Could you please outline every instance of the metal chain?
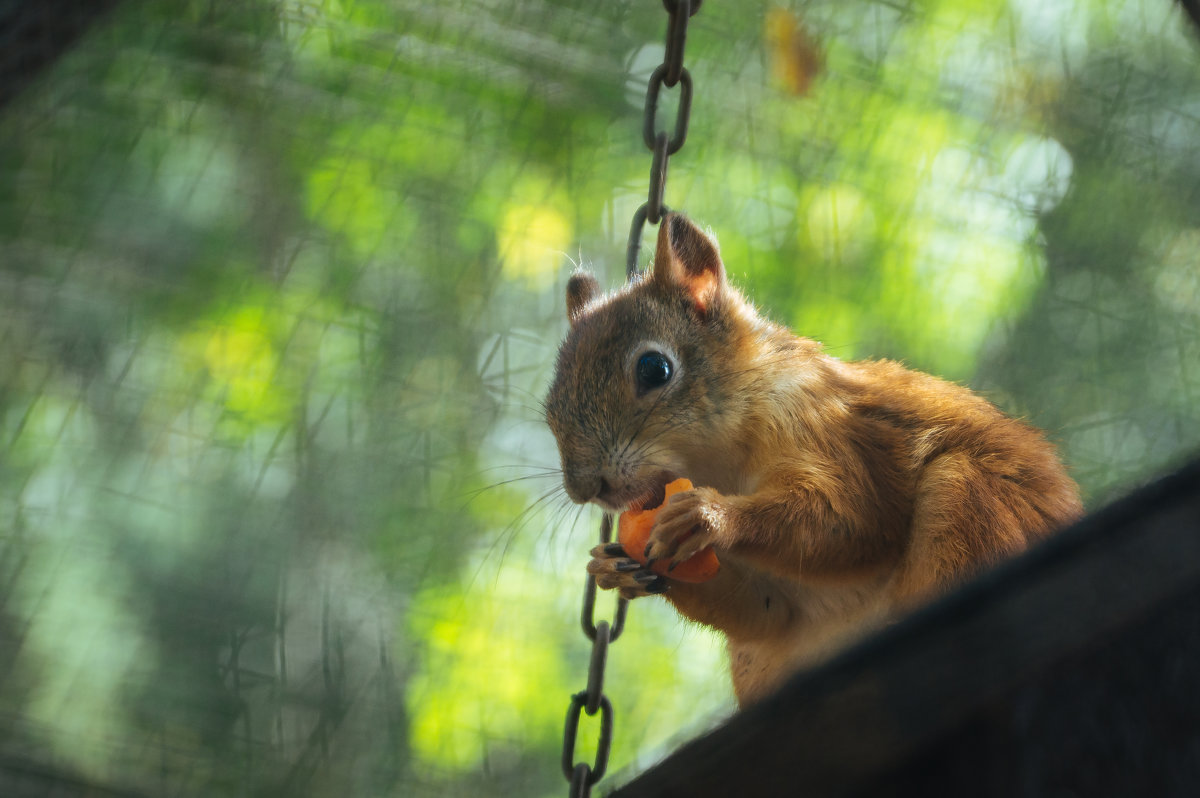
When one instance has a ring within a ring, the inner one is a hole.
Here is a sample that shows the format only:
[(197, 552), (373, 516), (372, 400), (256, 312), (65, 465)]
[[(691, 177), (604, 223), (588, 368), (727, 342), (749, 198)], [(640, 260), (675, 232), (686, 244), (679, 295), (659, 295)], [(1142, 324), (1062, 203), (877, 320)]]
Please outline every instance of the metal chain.
[[(663, 0), (663, 4), (669, 15), (664, 62), (654, 70), (650, 77), (644, 108), (643, 141), (653, 154), (651, 168), (648, 199), (634, 214), (626, 251), (626, 278), (632, 278), (637, 272), (637, 261), (646, 222), (657, 224), (669, 209), (663, 202), (669, 157), (681, 149), (686, 139), (693, 93), (693, 86), (690, 74), (682, 64), (689, 18), (699, 10), (702, 0)], [(678, 84), (680, 88), (679, 104), (672, 134), (668, 137), (666, 129), (658, 130), (657, 116), (659, 96), (662, 87), (673, 88)]]
[[(669, 209), (663, 203), (668, 159), (683, 146), (686, 137), (692, 97), (692, 78), (682, 64), (688, 21), (699, 10), (702, 0), (662, 0), (669, 15), (664, 62), (651, 75), (644, 108), (643, 139), (653, 154), (648, 199), (635, 213), (627, 245), (626, 277), (631, 280), (637, 273), (637, 261), (645, 223), (657, 224)], [(586, 690), (572, 695), (566, 718), (563, 742), (562, 767), (571, 798), (589, 798), (591, 789), (604, 775), (612, 742), (613, 707), (602, 691), (609, 644), (617, 639), (623, 630), (629, 601), (618, 597), (614, 622), (595, 621), (595, 602), (597, 587), (594, 575), (588, 574), (585, 586), (581, 625), (592, 646)], [(601, 725), (594, 763), (575, 762), (575, 744), (582, 715), (595, 716), (599, 711)], [(664, 85), (668, 88), (680, 85), (680, 99), (672, 135), (657, 130), (658, 95)], [(600, 526), (600, 544), (608, 544), (612, 541), (613, 515), (605, 512)]]

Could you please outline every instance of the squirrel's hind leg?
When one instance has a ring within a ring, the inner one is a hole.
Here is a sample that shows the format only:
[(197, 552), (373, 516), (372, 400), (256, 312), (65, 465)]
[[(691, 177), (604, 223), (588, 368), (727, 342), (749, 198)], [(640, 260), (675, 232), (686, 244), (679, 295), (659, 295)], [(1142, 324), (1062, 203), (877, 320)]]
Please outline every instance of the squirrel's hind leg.
[(1025, 503), (1011, 485), (1006, 485), (963, 452), (949, 452), (938, 457), (926, 466), (918, 483), (909, 546), (896, 573), (891, 592), (898, 609), (912, 608), (945, 591), (986, 567), (1013, 555), (1026, 548), (1026, 527), (1045, 524), (1039, 519), (1026, 517)]

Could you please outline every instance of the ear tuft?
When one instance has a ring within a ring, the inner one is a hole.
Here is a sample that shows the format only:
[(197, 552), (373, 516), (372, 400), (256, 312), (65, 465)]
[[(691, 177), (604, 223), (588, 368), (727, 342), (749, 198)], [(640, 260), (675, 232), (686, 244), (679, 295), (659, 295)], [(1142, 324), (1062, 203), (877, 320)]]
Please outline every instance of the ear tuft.
[(653, 281), (666, 291), (685, 291), (700, 314), (704, 315), (719, 297), (725, 284), (725, 272), (715, 242), (682, 214), (672, 213), (664, 217), (660, 226), (654, 263)]
[(566, 290), (567, 312), (568, 319), (573, 325), (584, 308), (590, 302), (601, 293), (599, 284), (595, 277), (589, 272), (578, 271), (573, 274), (568, 281)]

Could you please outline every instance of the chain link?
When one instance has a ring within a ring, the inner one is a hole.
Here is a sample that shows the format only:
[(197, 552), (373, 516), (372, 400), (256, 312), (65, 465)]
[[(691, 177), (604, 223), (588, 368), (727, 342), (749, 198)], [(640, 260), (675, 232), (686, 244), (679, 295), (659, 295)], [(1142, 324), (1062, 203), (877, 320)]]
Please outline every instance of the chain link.
[[(659, 94), (663, 85), (672, 85), (667, 83), (668, 73), (668, 65), (662, 64), (651, 74), (644, 108), (643, 139), (647, 147), (653, 150), (655, 146), (656, 121)], [(692, 98), (692, 83), (690, 74), (685, 68), (681, 68), (679, 82), (681, 94), (677, 111), (674, 133), (670, 140), (667, 155), (673, 155), (681, 148), (686, 138)]]
[[(595, 579), (590, 574), (585, 583), (584, 601), (581, 616), (581, 625), (585, 635), (593, 642), (597, 639), (598, 627), (594, 619), (594, 606), (597, 593)], [(610, 631), (608, 643), (617, 639), (623, 630), (628, 601), (619, 599), (617, 605), (616, 615)], [(612, 538), (613, 515), (605, 512), (601, 522), (600, 543), (605, 544), (611, 542)]]
[[(686, 139), (692, 98), (692, 83), (690, 75), (682, 63), (689, 18), (698, 11), (702, 0), (662, 0), (669, 16), (664, 62), (651, 75), (644, 109), (643, 140), (653, 153), (647, 202), (634, 213), (626, 251), (626, 275), (630, 280), (638, 273), (637, 264), (645, 223), (657, 224), (670, 209), (663, 203), (669, 157), (679, 151)], [(596, 581), (590, 573), (586, 578), (581, 621), (582, 629), (592, 645), (586, 690), (573, 695), (567, 712), (562, 755), (562, 770), (569, 785), (570, 798), (589, 798), (591, 789), (604, 775), (611, 747), (614, 716), (612, 704), (602, 691), (609, 646), (623, 631), (628, 604), (626, 599), (619, 597), (613, 622), (595, 620)], [(600, 729), (595, 758), (592, 763), (575, 761), (575, 747), (581, 715), (594, 716), (600, 714)], [(656, 130), (659, 93), (664, 85), (668, 88), (680, 85), (680, 97), (672, 134)], [(613, 515), (605, 512), (600, 527), (600, 544), (606, 544), (612, 541)]]
[(613, 710), (610, 700), (601, 694), (599, 707), (601, 718), (601, 728), (594, 763), (589, 766), (585, 763), (573, 763), (575, 743), (580, 720), (586, 708), (587, 695), (585, 691), (573, 695), (567, 712), (564, 733), (564, 747), (562, 765), (564, 774), (568, 780), (573, 780), (581, 765), (587, 768), (586, 781), (588, 788), (599, 781), (604, 775), (611, 746), (613, 719)]

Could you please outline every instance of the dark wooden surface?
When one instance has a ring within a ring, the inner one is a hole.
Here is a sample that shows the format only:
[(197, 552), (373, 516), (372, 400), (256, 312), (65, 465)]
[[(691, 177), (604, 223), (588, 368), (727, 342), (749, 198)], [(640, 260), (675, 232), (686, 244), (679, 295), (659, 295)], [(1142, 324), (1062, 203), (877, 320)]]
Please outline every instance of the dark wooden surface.
[(821, 669), (797, 676), (774, 697), (739, 714), (611, 794), (623, 798), (646, 796), (1023, 795), (1200, 795), (1200, 469), (1199, 460), (1096, 513), (1033, 550), (860, 645)]

